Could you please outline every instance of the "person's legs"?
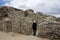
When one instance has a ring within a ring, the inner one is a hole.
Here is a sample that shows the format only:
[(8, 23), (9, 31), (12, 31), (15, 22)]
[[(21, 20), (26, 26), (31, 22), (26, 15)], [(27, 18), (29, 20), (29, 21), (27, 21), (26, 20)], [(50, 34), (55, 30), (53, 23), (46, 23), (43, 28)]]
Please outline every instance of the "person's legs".
[(36, 36), (36, 31), (34, 31), (34, 36)]
[(34, 36), (36, 36), (36, 30), (34, 30), (33, 33)]

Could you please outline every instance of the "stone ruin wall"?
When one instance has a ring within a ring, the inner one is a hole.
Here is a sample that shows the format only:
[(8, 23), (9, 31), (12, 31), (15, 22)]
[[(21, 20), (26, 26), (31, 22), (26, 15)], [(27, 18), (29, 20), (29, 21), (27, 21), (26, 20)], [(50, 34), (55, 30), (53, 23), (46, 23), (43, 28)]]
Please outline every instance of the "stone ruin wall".
[[(59, 28), (60, 28), (60, 25), (58, 25), (56, 24), (56, 25), (54, 24), (53, 25), (47, 24), (46, 26), (45, 24), (40, 24), (44, 22), (47, 23), (47, 22), (45, 22), (45, 19), (47, 20), (47, 18), (48, 16), (45, 16), (42, 13), (38, 12), (36, 14), (33, 11), (29, 9), (29, 10), (26, 10), (26, 11), (18, 10), (18, 9), (12, 9), (12, 8), (10, 8), (9, 7), (5, 9), (0, 9), (0, 31), (4, 31), (4, 32), (15, 32), (16, 33), (26, 34), (26, 35), (33, 35), (32, 33), (34, 32), (32, 31), (32, 24), (35, 19), (37, 22), (38, 25), (37, 25), (37, 35), (38, 37), (46, 37), (46, 38), (49, 37), (50, 39), (51, 35), (50, 34), (57, 30), (56, 34), (57, 33), (57, 35), (59, 35), (60, 36), (60, 29)], [(51, 20), (56, 21), (56, 18), (52, 18)], [(9, 16), (5, 17), (5, 14), (7, 14)], [(7, 17), (9, 20), (8, 21), (5, 20)], [(53, 31), (50, 33), (49, 31)], [(3, 10), (3, 12), (2, 11)], [(5, 12), (3, 13), (3, 12)], [(28, 13), (26, 14), (26, 13)], [(52, 28), (50, 29), (50, 28)], [(53, 29), (55, 29), (53, 30)], [(30, 10), (30, 11), (29, 10)], [(49, 19), (50, 20), (50, 19)], [(49, 22), (48, 22), (49, 23)], [(53, 22), (52, 22), (53, 23)], [(60, 24), (60, 23), (59, 23)], [(49, 30), (49, 31), (48, 30)], [(47, 34), (48, 33), (48, 34)]]
[(54, 23), (53, 21), (52, 23), (46, 22), (42, 22), (40, 25), (39, 30), (40, 28), (38, 35), (39, 37), (48, 38), (52, 40), (60, 40), (60, 23), (58, 22)]

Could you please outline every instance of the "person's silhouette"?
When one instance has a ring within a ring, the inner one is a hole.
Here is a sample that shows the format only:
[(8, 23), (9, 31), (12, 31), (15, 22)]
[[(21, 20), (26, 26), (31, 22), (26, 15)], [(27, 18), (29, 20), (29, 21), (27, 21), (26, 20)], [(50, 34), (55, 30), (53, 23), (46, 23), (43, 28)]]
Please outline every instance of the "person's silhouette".
[(33, 31), (33, 35), (36, 36), (37, 24), (35, 20), (32, 25)]

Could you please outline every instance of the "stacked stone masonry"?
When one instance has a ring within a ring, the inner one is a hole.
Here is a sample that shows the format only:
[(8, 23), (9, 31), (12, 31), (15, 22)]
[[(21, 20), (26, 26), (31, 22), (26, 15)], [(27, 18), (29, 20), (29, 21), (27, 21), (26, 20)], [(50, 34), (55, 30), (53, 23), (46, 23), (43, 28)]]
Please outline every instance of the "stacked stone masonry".
[(29, 35), (33, 35), (33, 31), (32, 26), (33, 21), (36, 20), (37, 24), (37, 36), (40, 37), (47, 38), (51, 38), (53, 40), (53, 39), (60, 40), (60, 23), (58, 22), (56, 17), (48, 15), (42, 14), (44, 13), (39, 12), (33, 13), (35, 12), (31, 9), (25, 10), (25, 11), (15, 8), (7, 6), (2, 6), (4, 7), (0, 7), (0, 31), (8, 32), (12, 32), (24, 34)]

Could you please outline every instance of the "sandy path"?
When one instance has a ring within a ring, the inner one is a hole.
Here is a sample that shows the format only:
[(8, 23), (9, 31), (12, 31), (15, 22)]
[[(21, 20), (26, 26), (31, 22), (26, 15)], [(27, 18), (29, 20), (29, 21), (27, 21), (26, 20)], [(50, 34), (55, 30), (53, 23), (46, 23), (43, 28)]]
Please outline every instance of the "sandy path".
[(0, 40), (46, 40), (48, 39), (37, 38), (39, 37), (29, 36), (20, 34), (16, 34), (11, 32), (10, 33), (0, 32)]

